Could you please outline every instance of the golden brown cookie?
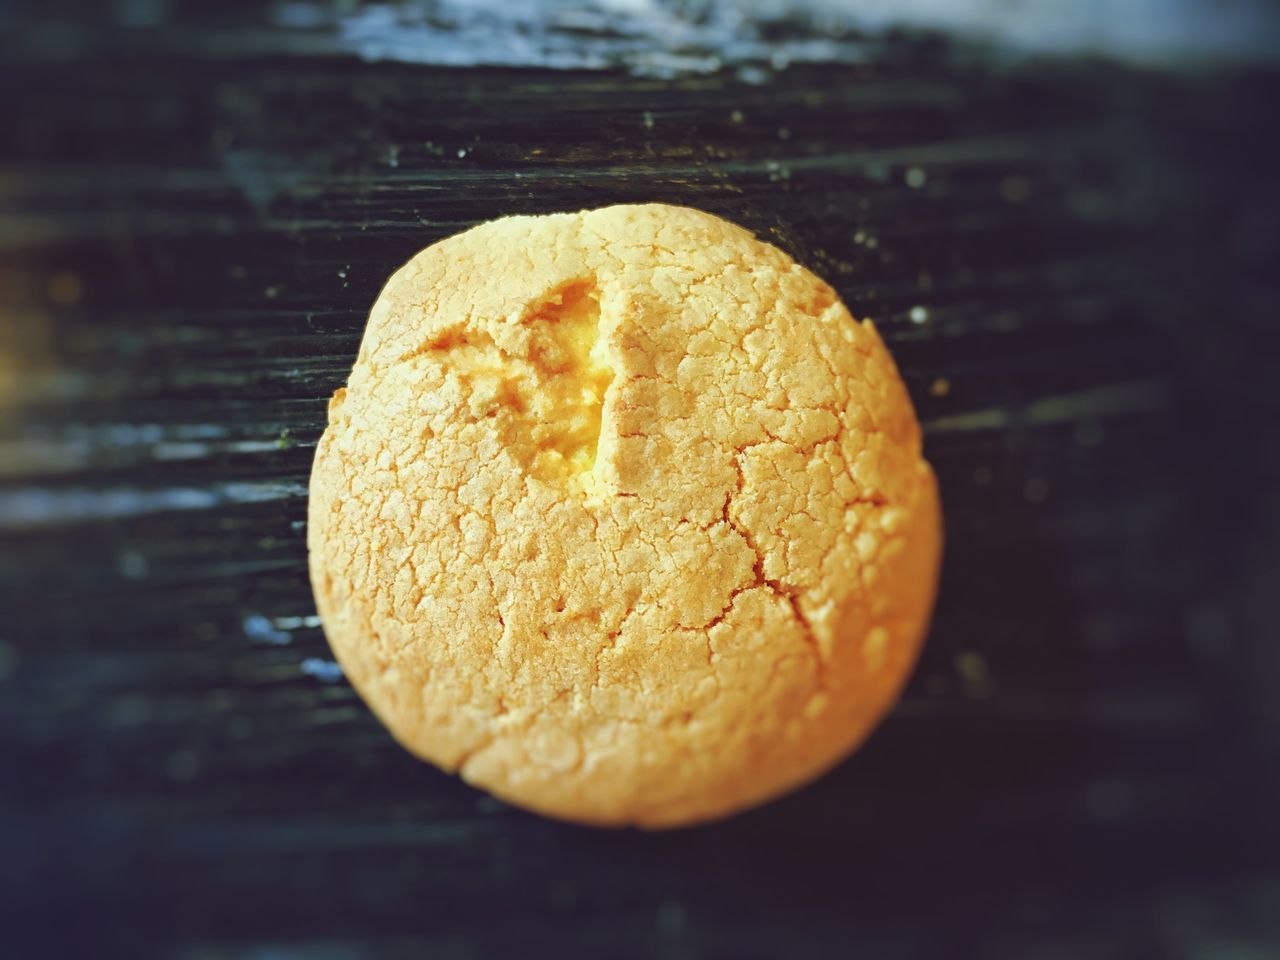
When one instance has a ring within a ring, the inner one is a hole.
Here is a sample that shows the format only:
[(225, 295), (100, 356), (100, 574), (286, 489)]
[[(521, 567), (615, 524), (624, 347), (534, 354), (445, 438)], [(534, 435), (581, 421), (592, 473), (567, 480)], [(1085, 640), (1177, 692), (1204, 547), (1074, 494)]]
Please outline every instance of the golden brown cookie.
[(308, 539), (312, 582), (327, 636), (352, 683), (400, 742), (416, 754), (519, 806), (583, 823), (673, 826), (720, 816), (767, 800), (820, 774), (858, 745), (895, 699), (916, 657), (934, 595), (941, 536), (938, 496), (911, 404), (888, 352), (870, 324), (857, 324), (830, 288), (779, 250), (728, 222), (692, 209), (652, 204), (492, 221), (426, 248), (392, 277), (375, 304), (348, 386), (335, 394), (312, 473)]

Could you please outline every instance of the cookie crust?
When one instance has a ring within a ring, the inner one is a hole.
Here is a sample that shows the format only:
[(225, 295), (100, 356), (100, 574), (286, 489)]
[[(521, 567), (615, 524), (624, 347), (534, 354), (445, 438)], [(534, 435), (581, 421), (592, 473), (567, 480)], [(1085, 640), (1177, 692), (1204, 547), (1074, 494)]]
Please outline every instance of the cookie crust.
[(722, 219), (688, 208), (649, 204), (492, 221), (428, 247), (393, 275), (376, 301), (348, 386), (335, 393), (312, 469), (308, 537), (311, 579), (327, 637), (351, 682), (397, 739), (415, 754), (517, 805), (555, 817), (604, 825), (677, 826), (720, 816), (763, 802), (821, 774), (857, 746), (895, 700), (915, 660), (932, 605), (941, 546), (940, 504), (912, 406), (891, 358), (871, 324), (855, 322), (831, 288), (777, 249)]

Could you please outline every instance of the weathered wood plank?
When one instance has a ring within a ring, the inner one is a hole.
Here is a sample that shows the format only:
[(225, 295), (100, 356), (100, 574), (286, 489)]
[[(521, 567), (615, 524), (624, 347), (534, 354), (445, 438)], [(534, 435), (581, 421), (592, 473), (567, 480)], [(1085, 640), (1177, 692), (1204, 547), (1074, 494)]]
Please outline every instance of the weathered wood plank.
[[(71, 66), (34, 59), (0, 67), (1, 84), (24, 94), (0, 103), (0, 371), (0, 749), (10, 772), (3, 795), (4, 892), (32, 943), (184, 956), (271, 940), (306, 958), (362, 942), (464, 956), (587, 950), (615, 955), (734, 956), (827, 953), (1019, 956), (1056, 949), (1092, 956), (1264, 944), (1276, 937), (1274, 829), (1280, 731), (1271, 575), (1277, 568), (1277, 452), (1259, 418), (1275, 414), (1276, 143), (1265, 136), (1279, 83), (1267, 72), (1185, 78), (1066, 63), (994, 67), (902, 55), (745, 78), (731, 70), (673, 77), (487, 68), (458, 71), (308, 57), (186, 59), (90, 50)], [(728, 823), (670, 836), (607, 835), (550, 824), (508, 809), (405, 757), (331, 670), (305, 577), (305, 482), (327, 395), (346, 378), (372, 297), (390, 271), (423, 245), (491, 216), (652, 199), (694, 204), (740, 221), (797, 254), (883, 330), (917, 402), (943, 486), (950, 541), (936, 627), (903, 705), (857, 758), (802, 794)]]

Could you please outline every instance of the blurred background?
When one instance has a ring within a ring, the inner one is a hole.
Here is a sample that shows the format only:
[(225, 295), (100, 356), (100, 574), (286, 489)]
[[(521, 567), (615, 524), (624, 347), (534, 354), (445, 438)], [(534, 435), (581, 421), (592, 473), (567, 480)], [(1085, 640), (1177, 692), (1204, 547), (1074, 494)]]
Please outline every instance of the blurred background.
[[(1280, 4), (1266, 0), (915, 0), (480, 2), (7, 2), (0, 4), (0, 886), (7, 956), (325, 959), (375, 957), (924, 957), (1263, 960), (1280, 956), (1280, 461), (1280, 139)], [(537, 819), (488, 798), (402, 753), (357, 699), (328, 653), (305, 569), (306, 481), (329, 394), (344, 382), (380, 283), (419, 248), (490, 217), (650, 200), (694, 205), (742, 223), (812, 267), (888, 340), (916, 404), (943, 493), (949, 539), (935, 625), (906, 697), (863, 751), (806, 791), (724, 823), (668, 834), (591, 831)]]

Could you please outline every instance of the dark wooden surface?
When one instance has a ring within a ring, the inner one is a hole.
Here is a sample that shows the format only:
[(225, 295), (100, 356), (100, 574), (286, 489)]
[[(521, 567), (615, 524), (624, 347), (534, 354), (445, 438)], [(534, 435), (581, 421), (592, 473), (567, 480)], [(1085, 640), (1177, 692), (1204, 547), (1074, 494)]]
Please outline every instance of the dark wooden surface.
[[(0, 484), (0, 889), (7, 956), (262, 957), (433, 956), (1271, 958), (1280, 946), (1280, 695), (1277, 405), (1277, 74), (1262, 68), (1174, 75), (1081, 61), (1003, 63), (949, 54), (934, 43), (889, 43), (855, 63), (679, 74), (417, 66), (258, 46), (210, 50), (105, 42), (54, 52), (11, 33), (0, 51)], [(305, 483), (327, 396), (343, 382), (380, 282), (419, 247), (492, 216), (645, 200), (690, 203), (739, 221), (796, 254), (882, 329), (916, 401), (945, 498), (948, 546), (935, 627), (905, 700), (860, 754), (802, 793), (719, 825), (660, 835), (575, 829), (506, 808), (401, 753), (333, 670), (305, 573)]]

